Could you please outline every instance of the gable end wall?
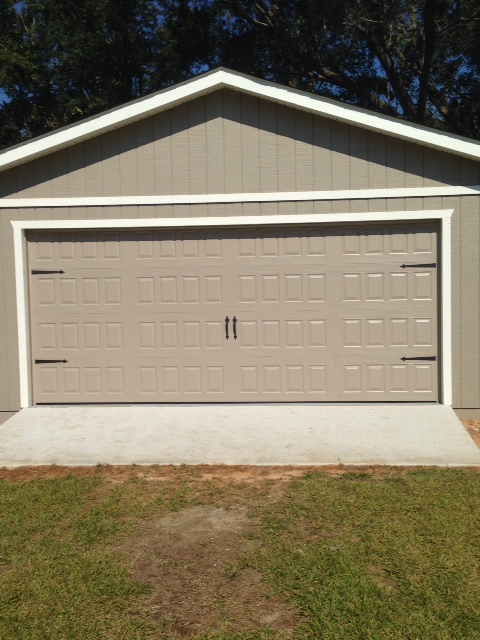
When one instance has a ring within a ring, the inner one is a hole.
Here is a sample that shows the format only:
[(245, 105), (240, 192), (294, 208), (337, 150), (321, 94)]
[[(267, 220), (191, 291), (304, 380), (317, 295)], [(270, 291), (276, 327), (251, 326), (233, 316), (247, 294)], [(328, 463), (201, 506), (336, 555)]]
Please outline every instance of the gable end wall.
[(271, 192), (420, 187), (447, 185), (475, 185), (480, 183), (480, 163), (356, 127), (230, 90), (220, 90), (169, 110), (3, 172), (0, 181), (0, 197), (74, 197)]

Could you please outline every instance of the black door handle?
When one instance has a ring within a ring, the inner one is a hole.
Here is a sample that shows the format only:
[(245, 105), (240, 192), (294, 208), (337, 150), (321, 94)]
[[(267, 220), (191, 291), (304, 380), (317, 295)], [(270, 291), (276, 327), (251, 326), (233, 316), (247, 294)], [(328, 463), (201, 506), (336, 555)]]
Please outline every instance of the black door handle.
[(408, 268), (436, 268), (436, 263), (421, 263), (417, 264), (403, 264), (399, 267), (403, 269)]
[(229, 337), (228, 329), (229, 323), (229, 318), (228, 315), (225, 319), (225, 326), (226, 338), (228, 341)]
[(54, 274), (62, 274), (66, 273), (62, 270), (33, 270), (32, 269), (31, 274), (34, 275)]
[(234, 338), (236, 341), (237, 337), (236, 328), (237, 320), (235, 316), (233, 318), (233, 330)]

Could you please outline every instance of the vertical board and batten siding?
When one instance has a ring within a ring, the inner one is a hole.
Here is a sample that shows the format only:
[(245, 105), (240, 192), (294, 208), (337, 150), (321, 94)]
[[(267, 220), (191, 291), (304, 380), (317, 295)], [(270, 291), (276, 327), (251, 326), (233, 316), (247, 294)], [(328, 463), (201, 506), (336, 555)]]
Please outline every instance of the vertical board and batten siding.
[(480, 227), (478, 199), (471, 198), (465, 203), (462, 211), (461, 226), (460, 262), (459, 266), (460, 288), (462, 292), (460, 303), (460, 331), (462, 371), (461, 407), (479, 407), (480, 367), (479, 355), (480, 345), (479, 327), (480, 311), (480, 293), (479, 289), (480, 277), (479, 257), (480, 253)]
[(417, 187), (441, 185), (472, 185), (480, 183), (480, 163), (403, 141), (230, 90), (221, 90), (164, 112), (45, 156), (3, 172), (0, 182), (0, 197), (72, 197), (292, 191)]
[(13, 254), (13, 236), (10, 220), (71, 220), (96, 219), (188, 217), (193, 218), (207, 216), (216, 217), (246, 215), (301, 214), (312, 213), (325, 214), (334, 212), (357, 213), (380, 211), (454, 209), (452, 236), (452, 287), (453, 291), (452, 308), (454, 407), (466, 408), (480, 408), (480, 294), (479, 287), (480, 257), (479, 251), (480, 235), (480, 199), (476, 196), (442, 198), (417, 198), (382, 200), (361, 200), (326, 202), (255, 203), (224, 205), (183, 205), (179, 207), (166, 206), (67, 208), (2, 210), (0, 225), (2, 255), (0, 285), (5, 303), (0, 309), (0, 361), (6, 365), (0, 368), (0, 411), (13, 411), (19, 408), (18, 355)]
[[(292, 191), (418, 187), (449, 185), (475, 185), (480, 183), (480, 163), (403, 141), (230, 90), (220, 90), (164, 112), (0, 173), (0, 197), (71, 197)], [(13, 209), (3, 209), (0, 213), (0, 363), (0, 412), (19, 408), (18, 358), (12, 220), (63, 220), (176, 217), (307, 214), (352, 213), (451, 208), (455, 210), (452, 223), (453, 390), (455, 407), (480, 408), (480, 294), (479, 290), (480, 200), (478, 196), (461, 197), (360, 200), (167, 206)]]

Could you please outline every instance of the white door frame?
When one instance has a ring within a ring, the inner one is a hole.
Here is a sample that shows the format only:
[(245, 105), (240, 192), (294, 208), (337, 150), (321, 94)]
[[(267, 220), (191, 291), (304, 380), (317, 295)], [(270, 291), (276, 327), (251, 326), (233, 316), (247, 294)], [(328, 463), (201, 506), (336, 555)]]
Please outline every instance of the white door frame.
[(12, 221), (14, 241), (18, 328), (20, 384), (20, 402), (22, 408), (33, 406), (31, 363), (30, 324), (26, 230), (67, 230), (153, 228), (158, 229), (266, 226), (303, 225), (317, 225), (347, 223), (426, 221), (440, 221), (440, 268), (438, 275), (440, 298), (440, 379), (439, 400), (442, 404), (451, 406), (452, 402), (451, 269), (451, 221), (453, 209), (435, 210), (332, 214), (281, 215), (221, 217), (129, 219), (61, 220)]

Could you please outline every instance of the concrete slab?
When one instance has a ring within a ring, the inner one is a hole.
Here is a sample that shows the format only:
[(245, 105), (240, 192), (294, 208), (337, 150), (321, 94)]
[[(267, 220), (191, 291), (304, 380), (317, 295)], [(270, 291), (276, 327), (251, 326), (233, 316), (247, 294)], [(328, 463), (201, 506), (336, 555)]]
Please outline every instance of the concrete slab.
[(309, 465), (348, 464), (357, 465), (399, 465), (480, 466), (480, 453), (451, 408), (439, 405), (350, 405), (336, 406), (296, 405), (256, 405), (116, 406), (36, 407), (22, 410), (0, 426), (0, 466), (47, 465), (146, 464)]

